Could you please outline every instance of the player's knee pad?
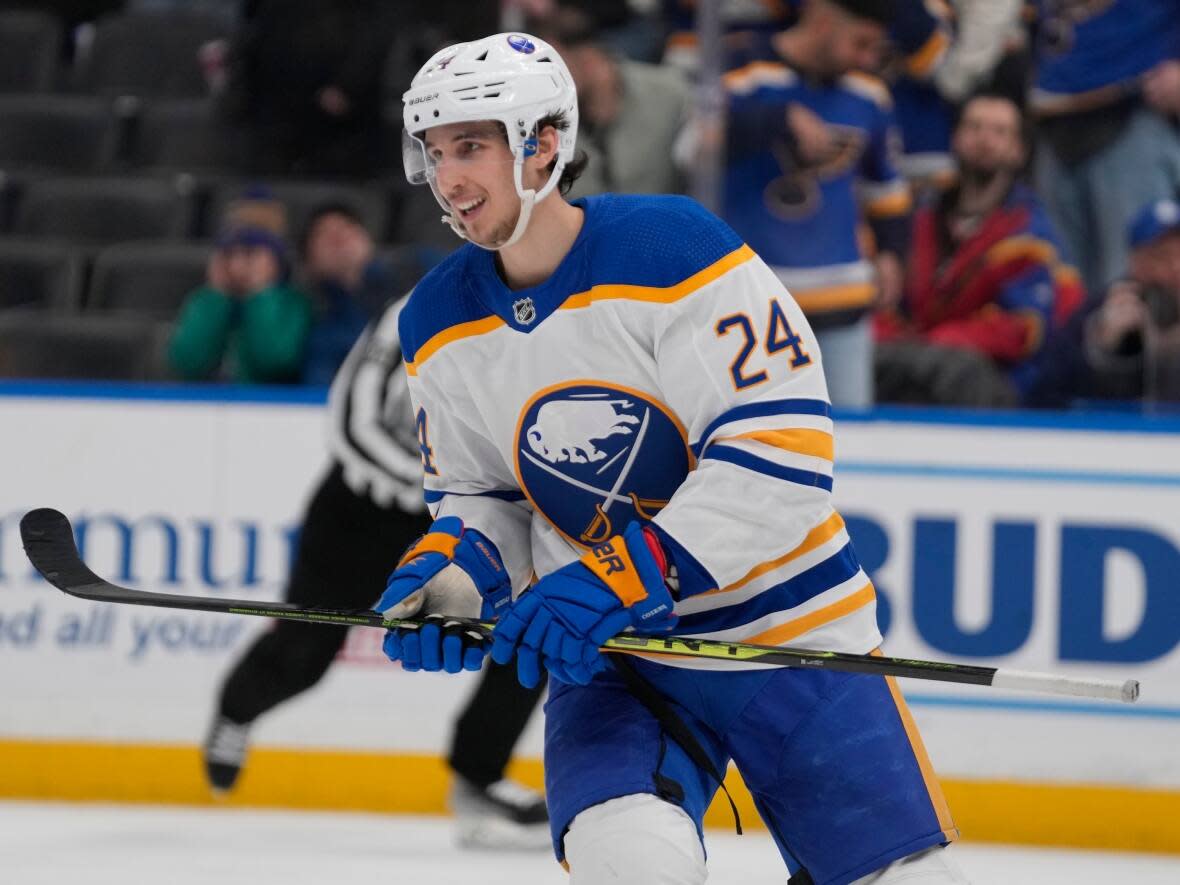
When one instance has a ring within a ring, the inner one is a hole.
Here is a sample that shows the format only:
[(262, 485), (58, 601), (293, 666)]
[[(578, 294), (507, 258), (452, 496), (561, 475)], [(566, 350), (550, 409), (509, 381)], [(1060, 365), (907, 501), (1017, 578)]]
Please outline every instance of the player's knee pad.
[(894, 861), (887, 866), (855, 881), (851, 885), (970, 885), (969, 881), (955, 862), (947, 846), (934, 846)]
[(696, 827), (690, 817), (679, 807), (650, 794), (634, 794), (610, 800), (585, 810), (574, 818), (564, 838), (565, 855), (569, 866), (571, 885), (613, 885), (642, 882), (646, 885), (703, 885), (706, 879), (705, 856)]

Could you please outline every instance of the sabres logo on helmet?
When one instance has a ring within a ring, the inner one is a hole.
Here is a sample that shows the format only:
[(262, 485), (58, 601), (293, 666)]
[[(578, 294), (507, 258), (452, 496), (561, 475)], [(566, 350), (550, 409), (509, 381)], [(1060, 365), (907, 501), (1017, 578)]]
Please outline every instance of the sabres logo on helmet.
[(621, 531), (631, 520), (651, 520), (667, 503), (694, 463), (683, 429), (666, 407), (642, 393), (605, 384), (584, 382), (545, 391), (525, 406), (519, 422), (516, 463), (521, 486), (539, 512), (568, 538), (586, 546), (598, 543)]

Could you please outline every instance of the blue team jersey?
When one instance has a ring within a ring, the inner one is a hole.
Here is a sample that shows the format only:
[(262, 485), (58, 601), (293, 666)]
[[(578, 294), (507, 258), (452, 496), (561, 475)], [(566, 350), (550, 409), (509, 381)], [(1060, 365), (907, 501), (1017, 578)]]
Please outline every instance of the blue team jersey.
[(1138, 91), (1137, 79), (1160, 61), (1180, 55), (1180, 1), (1172, 0), (1040, 0), (1036, 60), (1036, 82), (1030, 98), (1032, 110), (1047, 115), (1077, 112), (1107, 105)]
[[(892, 101), (887, 87), (878, 79), (854, 72), (834, 81), (817, 81), (791, 68), (762, 44), (745, 53), (747, 60), (722, 77), (728, 97), (729, 131), (723, 217), (777, 273), (809, 316), (867, 310), (875, 295), (872, 272), (863, 244), (862, 228), (865, 221), (904, 218), (910, 208), (910, 191), (895, 167), (900, 144), (892, 120)], [(791, 149), (786, 120), (787, 107), (796, 102), (815, 113), (835, 132), (838, 152), (819, 166), (802, 166)]]

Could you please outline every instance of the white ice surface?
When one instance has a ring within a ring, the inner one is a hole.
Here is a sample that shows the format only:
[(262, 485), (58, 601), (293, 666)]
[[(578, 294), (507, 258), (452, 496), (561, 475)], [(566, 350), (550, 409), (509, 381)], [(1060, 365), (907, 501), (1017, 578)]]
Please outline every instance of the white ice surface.
[[(92, 804), (0, 802), (0, 880), (7, 885), (300, 885), (335, 883), (387, 885), (561, 885), (569, 880), (548, 853), (471, 853), (454, 850), (449, 821), (444, 818)], [(1180, 884), (1180, 857), (1064, 851), (963, 844), (954, 846), (959, 862), (975, 885), (1098, 885), (1115, 881), (1147, 885)], [(710, 831), (710, 885), (766, 885), (785, 882), (785, 872), (769, 838), (761, 834), (738, 836)]]

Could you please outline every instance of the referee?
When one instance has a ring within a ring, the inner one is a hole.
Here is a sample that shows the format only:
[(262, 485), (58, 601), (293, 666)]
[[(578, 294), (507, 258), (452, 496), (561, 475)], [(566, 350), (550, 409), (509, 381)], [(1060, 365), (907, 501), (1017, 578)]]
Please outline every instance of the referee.
[[(360, 336), (334, 378), (329, 395), (331, 469), (318, 486), (305, 513), (295, 563), (286, 588), (286, 600), (299, 605), (365, 610), (373, 605), (405, 549), (430, 523), (422, 498), (421, 462), (397, 334), (398, 315), (406, 298), (392, 303)], [(503, 777), (514, 746), (542, 692), (521, 688), (512, 669), (488, 663), (472, 696), (456, 722), (448, 762), (454, 774), (450, 802), (457, 819), (459, 843), (465, 847), (492, 848), (546, 847), (549, 842), (546, 808), (542, 796)], [(284, 621), (278, 621), (250, 647), (222, 684), (217, 711), (203, 748), (206, 774), (215, 792), (233, 788), (245, 760), (249, 729), (259, 716), (313, 686), (325, 673), (345, 641), (348, 628)]]

